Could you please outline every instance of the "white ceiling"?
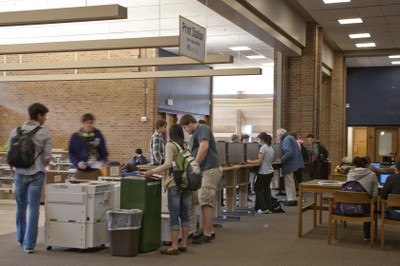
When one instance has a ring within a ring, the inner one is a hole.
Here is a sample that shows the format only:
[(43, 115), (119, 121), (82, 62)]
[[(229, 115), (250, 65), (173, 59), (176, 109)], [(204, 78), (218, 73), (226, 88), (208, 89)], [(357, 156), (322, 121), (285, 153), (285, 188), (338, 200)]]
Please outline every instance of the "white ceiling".
[[(353, 0), (349, 3), (324, 4), (322, 0), (287, 0), (287, 2), (295, 6), (299, 4), (323, 29), (325, 34), (337, 48), (345, 52), (348, 57), (346, 66), (353, 67), (393, 66), (388, 56), (392, 54), (400, 54), (400, 36), (399, 32), (400, 26), (400, 0)], [(349, 18), (362, 18), (363, 24), (343, 25), (338, 24), (338, 19), (346, 19)], [(354, 33), (370, 33), (372, 38), (362, 39), (350, 39), (348, 35)], [(376, 48), (356, 48), (355, 43), (359, 42), (375, 42)]]

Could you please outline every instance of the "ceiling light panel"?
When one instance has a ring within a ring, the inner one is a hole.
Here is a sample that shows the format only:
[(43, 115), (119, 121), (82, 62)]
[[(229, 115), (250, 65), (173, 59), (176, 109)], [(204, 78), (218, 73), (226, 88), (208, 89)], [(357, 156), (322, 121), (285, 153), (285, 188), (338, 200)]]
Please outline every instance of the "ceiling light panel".
[(324, 0), (322, 1), (326, 4), (343, 3), (347, 3), (352, 1), (350, 0)]
[(395, 64), (397, 64), (395, 65), (400, 64), (400, 61), (393, 61), (390, 63)]
[(261, 55), (250, 55), (245, 57), (248, 57), (246, 58), (253, 59), (262, 59), (267, 58), (265, 56)]
[(343, 25), (350, 24), (356, 24), (363, 23), (362, 19), (360, 18), (353, 18), (351, 19), (339, 19), (338, 22)]
[(368, 33), (360, 33), (356, 34), (349, 34), (349, 37), (352, 39), (365, 38), (369, 38), (372, 36)]
[(233, 47), (230, 47), (228, 48), (234, 51), (246, 51), (251, 50), (251, 48), (246, 46), (237, 46)]
[(356, 47), (360, 48), (375, 47), (376, 47), (376, 44), (373, 42), (369, 43), (358, 43), (357, 42)]
[(396, 58), (400, 58), (400, 55), (392, 55), (388, 57), (392, 59)]

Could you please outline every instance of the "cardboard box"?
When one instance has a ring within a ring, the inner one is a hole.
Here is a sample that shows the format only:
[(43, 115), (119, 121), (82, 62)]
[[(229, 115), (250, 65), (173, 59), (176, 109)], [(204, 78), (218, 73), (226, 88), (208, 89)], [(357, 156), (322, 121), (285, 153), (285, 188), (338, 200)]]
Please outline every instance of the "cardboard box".
[(101, 169), (101, 172), (102, 176), (119, 177), (121, 176), (121, 165), (107, 165)]
[[(66, 172), (51, 171), (47, 171), (45, 185), (47, 184), (58, 183), (65, 183), (65, 180), (68, 179), (68, 173)], [(45, 202), (45, 187), (43, 187), (41, 198), (40, 202), (43, 203)]]

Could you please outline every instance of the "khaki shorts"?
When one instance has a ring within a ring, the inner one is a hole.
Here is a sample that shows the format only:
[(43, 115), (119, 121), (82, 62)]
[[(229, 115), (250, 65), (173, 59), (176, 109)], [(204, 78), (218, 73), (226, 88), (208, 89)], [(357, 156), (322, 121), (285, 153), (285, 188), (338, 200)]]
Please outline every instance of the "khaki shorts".
[(219, 168), (215, 168), (207, 170), (203, 172), (202, 173), (202, 185), (198, 192), (198, 195), (200, 206), (208, 205), (209, 206), (214, 207), (215, 203), (216, 192), (219, 187), (221, 181), (222, 173), (222, 167), (217, 167)]

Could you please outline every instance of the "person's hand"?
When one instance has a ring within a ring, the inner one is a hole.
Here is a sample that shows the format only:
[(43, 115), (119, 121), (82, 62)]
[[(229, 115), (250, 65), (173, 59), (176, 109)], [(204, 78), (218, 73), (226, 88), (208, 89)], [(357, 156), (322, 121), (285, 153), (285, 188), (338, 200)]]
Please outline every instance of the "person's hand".
[(280, 161), (282, 160), (278, 159), (274, 161), (274, 163), (279, 164), (282, 162)]
[(144, 172), (144, 176), (147, 177), (151, 177), (149, 176), (153, 175), (154, 172), (151, 170), (147, 170), (149, 171)]
[(247, 162), (248, 163), (250, 164), (251, 162), (252, 161), (248, 159)]
[(79, 169), (86, 169), (87, 167), (87, 166), (86, 162), (80, 161), (77, 165)]

